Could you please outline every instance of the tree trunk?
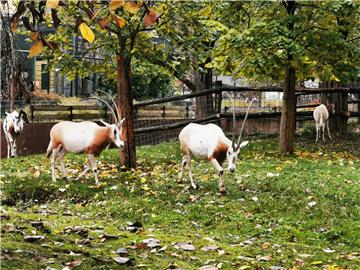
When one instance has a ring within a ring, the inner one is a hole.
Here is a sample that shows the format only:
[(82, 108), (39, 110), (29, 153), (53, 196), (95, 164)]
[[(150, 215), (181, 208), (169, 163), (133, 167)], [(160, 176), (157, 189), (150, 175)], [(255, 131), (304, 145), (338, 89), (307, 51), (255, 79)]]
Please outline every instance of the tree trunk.
[(295, 69), (289, 65), (286, 67), (284, 85), (283, 101), (281, 118), (280, 129), (280, 153), (293, 153), (294, 149), (294, 139), (296, 119), (296, 107), (295, 84), (296, 80), (295, 75)]
[[(211, 94), (209, 95), (196, 97), (196, 118), (199, 119), (203, 118), (214, 113), (214, 101), (212, 96)], [(207, 72), (203, 74), (197, 71), (194, 71), (194, 79), (196, 87), (196, 92), (199, 92), (212, 87), (212, 70), (207, 68)]]
[(130, 60), (120, 54), (116, 54), (117, 66), (117, 86), (118, 108), (121, 116), (126, 118), (122, 128), (122, 137), (125, 143), (125, 147), (122, 149), (120, 149), (120, 164), (128, 168), (136, 168), (136, 156), (135, 139), (134, 130), (133, 107), (133, 100), (131, 88), (130, 71), (131, 73)]
[(13, 74), (9, 82), (9, 97), (10, 105), (9, 103), (10, 107), (10, 112), (14, 111), (14, 103), (15, 99), (14, 90), (14, 74)]

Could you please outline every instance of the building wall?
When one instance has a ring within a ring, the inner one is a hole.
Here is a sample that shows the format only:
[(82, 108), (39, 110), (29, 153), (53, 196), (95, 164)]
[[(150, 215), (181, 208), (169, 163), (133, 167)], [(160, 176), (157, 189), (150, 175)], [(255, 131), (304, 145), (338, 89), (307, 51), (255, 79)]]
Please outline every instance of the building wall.
[[(35, 84), (37, 87), (38, 88), (42, 90), (48, 90), (46, 89), (41, 89), (42, 73), (41, 66), (45, 64), (46, 66), (47, 62), (48, 61), (44, 61), (40, 60), (41, 61), (36, 61), (35, 66), (35, 77), (34, 75), (35, 80)], [(55, 76), (53, 71), (49, 71), (49, 82), (50, 88), (49, 86), (50, 92), (53, 92), (55, 87)]]

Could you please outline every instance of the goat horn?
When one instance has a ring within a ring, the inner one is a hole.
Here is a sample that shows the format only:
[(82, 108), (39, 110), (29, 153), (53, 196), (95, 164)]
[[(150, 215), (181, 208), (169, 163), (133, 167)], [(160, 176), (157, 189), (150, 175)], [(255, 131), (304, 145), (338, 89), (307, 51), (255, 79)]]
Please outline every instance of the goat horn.
[(250, 110), (252, 104), (256, 99), (257, 98), (253, 98), (250, 103), (247, 109), (247, 111), (243, 121), (242, 126), (240, 131), (238, 140), (236, 145), (238, 146), (236, 147), (239, 147), (242, 135), (242, 134), (245, 124), (246, 121)]
[(104, 100), (96, 96), (92, 96), (94, 97), (90, 97), (83, 100), (92, 99), (98, 100), (104, 103), (110, 110), (117, 124), (118, 122), (116, 115), (114, 111), (107, 101)]
[(235, 147), (234, 142), (235, 144), (235, 125), (236, 121), (235, 116), (235, 107), (234, 100), (231, 96), (226, 90), (224, 93), (227, 94), (230, 99), (232, 103), (233, 120), (232, 130), (233, 128), (232, 135), (232, 145), (233, 149)]
[(101, 90), (96, 90), (99, 92), (103, 93), (109, 97), (113, 104), (115, 108), (117, 115), (117, 117), (118, 123), (121, 119), (121, 117), (117, 107), (117, 104), (113, 98), (110, 94), (106, 92)]

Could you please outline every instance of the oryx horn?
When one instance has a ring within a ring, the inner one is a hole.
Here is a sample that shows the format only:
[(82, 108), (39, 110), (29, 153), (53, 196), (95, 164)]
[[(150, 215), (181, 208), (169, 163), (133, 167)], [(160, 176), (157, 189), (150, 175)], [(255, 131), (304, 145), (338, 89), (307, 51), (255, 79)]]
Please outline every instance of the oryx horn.
[(117, 114), (118, 124), (121, 120), (121, 116), (118, 110), (117, 104), (113, 98), (110, 94), (106, 92), (101, 90), (96, 90), (99, 92), (103, 93), (109, 97), (113, 104), (115, 108)]
[(236, 122), (235, 115), (235, 107), (234, 100), (231, 96), (227, 91), (223, 92), (228, 95), (232, 103), (233, 120), (232, 131), (232, 146), (234, 149), (235, 145), (235, 126)]
[(104, 100), (97, 96), (92, 96), (94, 97), (89, 97), (83, 100), (92, 99), (98, 100), (104, 103), (110, 110), (117, 124), (118, 122), (117, 117), (114, 111), (108, 102)]
[(253, 98), (250, 103), (247, 109), (246, 114), (243, 121), (242, 126), (240, 131), (238, 140), (236, 145), (238, 146), (236, 147), (239, 147), (242, 135), (243, 130), (248, 116), (252, 103), (257, 99), (255, 98)]

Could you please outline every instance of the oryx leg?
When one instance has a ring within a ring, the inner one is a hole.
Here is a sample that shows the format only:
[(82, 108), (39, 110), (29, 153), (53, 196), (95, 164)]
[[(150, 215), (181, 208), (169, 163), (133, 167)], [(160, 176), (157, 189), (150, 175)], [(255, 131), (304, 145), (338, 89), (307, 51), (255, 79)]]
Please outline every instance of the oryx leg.
[(328, 134), (329, 137), (332, 141), (332, 138), (330, 134), (329, 125), (329, 120), (327, 120), (326, 123), (326, 127)]
[(322, 132), (322, 139), (324, 143), (325, 141), (325, 134), (324, 136), (325, 132), (325, 126), (324, 124), (321, 128)]
[(58, 156), (60, 146), (57, 148), (52, 149), (51, 163), (52, 177), (52, 181), (55, 182), (56, 182), (55, 168), (55, 164), (57, 159), (57, 154)]
[(98, 185), (99, 185), (98, 176), (98, 172), (96, 164), (95, 158), (93, 154), (89, 154), (89, 162), (91, 166), (93, 172), (95, 176), (95, 184)]
[(59, 151), (56, 158), (56, 162), (58, 160), (60, 160), (61, 168), (62, 168), (63, 176), (64, 177), (66, 178), (67, 176), (67, 171), (64, 163), (63, 158), (66, 153), (65, 148), (61, 146), (60, 147), (59, 145), (58, 150)]
[(190, 178), (191, 186), (195, 189), (197, 189), (199, 187), (195, 184), (191, 170), (191, 156), (190, 152), (188, 148), (184, 146), (182, 146), (182, 150), (183, 154), (181, 172), (179, 178), (179, 182), (181, 182), (183, 178), (185, 166), (188, 170), (189, 178)]
[(7, 158), (10, 158), (11, 148), (11, 143), (10, 143), (8, 135), (6, 131), (4, 131), (7, 144)]
[(219, 181), (218, 185), (220, 193), (224, 194), (226, 191), (224, 184), (223, 175), (223, 169), (216, 159), (211, 159), (210, 161), (212, 165), (213, 165), (219, 176)]
[(89, 159), (88, 162), (85, 168), (79, 175), (77, 178), (77, 180), (81, 178), (83, 176), (91, 169), (91, 165)]
[(319, 125), (316, 123), (316, 141), (314, 142), (318, 142), (318, 138), (320, 137), (319, 131), (320, 129)]
[(182, 158), (181, 167), (181, 171), (180, 173), (178, 182), (179, 182), (181, 183), (183, 179), (185, 169), (186, 163), (186, 158), (184, 155)]
[(12, 139), (12, 151), (11, 155), (12, 157), (16, 157), (17, 153), (16, 139), (14, 139), (16, 138)]

